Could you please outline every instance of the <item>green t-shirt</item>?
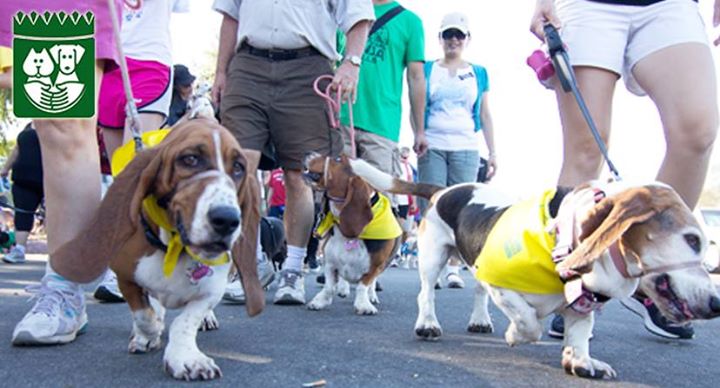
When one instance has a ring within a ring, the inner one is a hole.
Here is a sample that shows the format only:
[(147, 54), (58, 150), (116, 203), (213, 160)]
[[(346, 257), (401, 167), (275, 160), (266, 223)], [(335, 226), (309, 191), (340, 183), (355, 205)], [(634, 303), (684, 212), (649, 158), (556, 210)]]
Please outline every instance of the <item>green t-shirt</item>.
[[(397, 142), (399, 140), (402, 110), (403, 74), (409, 62), (424, 62), (424, 34), (422, 22), (418, 16), (408, 10), (404, 10), (393, 18), (368, 38), (361, 65), (357, 101), (353, 107), (354, 126)], [(398, 5), (397, 1), (386, 4), (374, 6), (376, 19)], [(346, 104), (341, 111), (341, 123), (346, 126), (350, 123)]]

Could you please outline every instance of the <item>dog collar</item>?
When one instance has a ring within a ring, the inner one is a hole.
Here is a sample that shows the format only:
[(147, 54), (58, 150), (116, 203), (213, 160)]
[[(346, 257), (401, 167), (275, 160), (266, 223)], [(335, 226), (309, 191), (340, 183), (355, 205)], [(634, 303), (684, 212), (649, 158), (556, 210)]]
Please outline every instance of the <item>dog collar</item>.
[[(159, 242), (165, 249), (159, 248), (165, 251), (163, 266), (163, 273), (165, 277), (170, 277), (174, 271), (180, 256), (183, 251), (189, 255), (195, 261), (201, 263), (207, 266), (214, 266), (226, 264), (230, 261), (229, 256), (227, 252), (213, 259), (206, 259), (194, 253), (183, 244), (181, 233), (169, 222), (165, 210), (159, 205), (156, 197), (152, 195), (147, 197), (143, 201), (143, 209), (149, 220), (169, 233), (170, 238), (166, 246), (162, 243), (149, 226), (145, 227), (145, 235), (151, 245), (158, 247)], [(148, 237), (148, 229), (156, 239), (154, 241)]]

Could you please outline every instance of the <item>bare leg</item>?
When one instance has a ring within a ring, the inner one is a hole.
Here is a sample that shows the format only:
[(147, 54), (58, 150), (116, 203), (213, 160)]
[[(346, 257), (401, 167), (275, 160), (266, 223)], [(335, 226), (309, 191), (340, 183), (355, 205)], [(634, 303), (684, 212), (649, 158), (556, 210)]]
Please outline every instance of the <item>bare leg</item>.
[(286, 209), (284, 217), (288, 245), (301, 247), (305, 246), (309, 238), (312, 227), (314, 211), (312, 192), (309, 186), (305, 183), (299, 170), (292, 170), (284, 169), (287, 196), (286, 199)]
[(15, 232), (15, 236), (16, 244), (19, 245), (26, 246), (27, 242), (30, 232), (28, 231), (17, 231)]
[[(597, 179), (600, 173), (603, 161), (602, 156), (585, 120), (572, 94), (557, 88), (557, 98), (563, 130), (563, 161), (558, 182), (561, 186), (574, 186), (592, 179)], [(609, 138), (612, 107), (612, 98), (618, 75), (609, 71), (592, 67), (576, 67), (575, 72), (579, 88), (589, 109), (602, 138), (607, 143)]]
[(718, 120), (718, 108), (715, 71), (710, 49), (705, 45), (697, 43), (685, 43), (666, 48), (649, 55), (637, 63), (633, 70), (634, 75), (641, 86), (656, 104), (663, 124), (667, 146), (667, 150), (656, 179), (672, 185), (691, 209), (696, 205), (703, 187), (714, 142), (717, 134)]

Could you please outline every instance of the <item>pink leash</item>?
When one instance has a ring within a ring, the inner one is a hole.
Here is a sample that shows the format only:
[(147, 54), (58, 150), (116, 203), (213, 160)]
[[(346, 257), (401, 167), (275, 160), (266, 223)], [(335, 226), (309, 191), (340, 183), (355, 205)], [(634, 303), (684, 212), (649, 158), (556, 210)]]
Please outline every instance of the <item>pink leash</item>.
[[(319, 84), (321, 80), (326, 79), (332, 81), (333, 76), (329, 75), (324, 75), (319, 77), (314, 81), (313, 86), (315, 93), (321, 97), (326, 101), (328, 108), (328, 117), (331, 127), (335, 129), (340, 129), (339, 117), (341, 104), (342, 90), (342, 86), (339, 86), (335, 98), (331, 97), (331, 83), (326, 87), (324, 92), (320, 89)], [(355, 135), (355, 131), (353, 117), (352, 104), (348, 103), (349, 119), (349, 131), (350, 135), (351, 157), (356, 158)]]

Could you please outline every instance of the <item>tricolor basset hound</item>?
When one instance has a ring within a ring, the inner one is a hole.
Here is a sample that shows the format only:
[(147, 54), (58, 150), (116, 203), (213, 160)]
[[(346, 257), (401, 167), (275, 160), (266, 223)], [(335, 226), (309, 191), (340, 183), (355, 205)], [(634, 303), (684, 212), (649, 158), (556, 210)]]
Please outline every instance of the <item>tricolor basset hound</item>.
[(392, 211), (389, 199), (384, 195), (376, 191), (354, 172), (356, 166), (367, 163), (360, 160), (352, 160), (345, 156), (333, 158), (311, 153), (304, 161), (304, 176), (316, 191), (324, 191), (330, 210), (315, 231), (319, 235), (331, 234), (324, 248), (325, 266), (325, 283), (323, 289), (306, 306), (312, 310), (321, 310), (331, 305), (336, 286), (343, 278), (351, 283), (357, 283), (354, 307), (356, 313), (362, 315), (376, 315), (378, 311), (374, 304), (379, 303), (375, 287), (376, 279), (384, 270), (402, 235), (402, 230)]
[(264, 306), (264, 294), (257, 278), (255, 251), (258, 221), (258, 186), (254, 176), (246, 174), (246, 161), (241, 148), (231, 133), (214, 121), (206, 119), (193, 119), (173, 128), (159, 145), (139, 152), (119, 175), (108, 191), (90, 228), (77, 238), (60, 248), (56, 254), (67, 257), (72, 265), (87, 266), (86, 257), (93, 255), (109, 256), (111, 268), (117, 273), (119, 286), (132, 311), (133, 325), (129, 346), (130, 353), (145, 353), (160, 347), (166, 308), (183, 310), (170, 325), (168, 342), (163, 357), (166, 371), (175, 378), (189, 380), (218, 378), (222, 374), (216, 363), (197, 348), (196, 335), (199, 328), (209, 329), (218, 328), (212, 311), (223, 295), (232, 258), (240, 270), (247, 297), (247, 313), (252, 316), (258, 314)]
[[(554, 312), (564, 316), (565, 326), (562, 365), (567, 372), (580, 377), (613, 378), (617, 374), (610, 365), (589, 356), (589, 340), (592, 332), (594, 308), (611, 298), (627, 298), (640, 286), (668, 319), (679, 322), (695, 319), (710, 319), (720, 315), (720, 298), (708, 274), (701, 263), (708, 242), (691, 212), (672, 188), (662, 183), (632, 186), (621, 183), (602, 184), (595, 182), (571, 190), (547, 190), (543, 195), (517, 203), (487, 185), (477, 183), (461, 184), (435, 192), (419, 229), (419, 265), (421, 288), (418, 298), (419, 313), (415, 326), (415, 334), (422, 339), (437, 339), (443, 333), (435, 314), (434, 286), (450, 255), (458, 255), (475, 268), (481, 287), (477, 287), (474, 307), (468, 328), (472, 332), (492, 332), (493, 328), (487, 308), (488, 294), (511, 322), (504, 337), (510, 346), (539, 341), (542, 334), (541, 319)], [(362, 176), (378, 188), (391, 192), (420, 194), (423, 190), (374, 172)]]

